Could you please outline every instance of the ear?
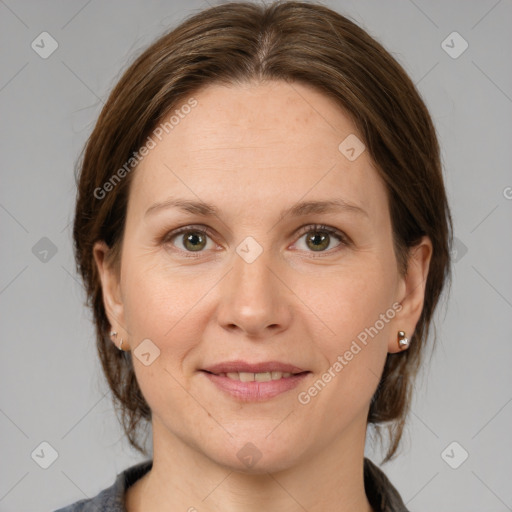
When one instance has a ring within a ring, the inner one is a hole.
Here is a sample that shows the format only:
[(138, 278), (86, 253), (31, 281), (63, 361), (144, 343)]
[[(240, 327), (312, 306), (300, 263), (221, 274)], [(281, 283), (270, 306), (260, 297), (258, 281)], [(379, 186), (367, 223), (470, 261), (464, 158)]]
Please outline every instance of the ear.
[[(429, 237), (424, 236), (419, 243), (410, 249), (408, 259), (408, 270), (405, 276), (400, 278), (400, 282), (398, 288), (397, 300), (402, 306), (395, 317), (395, 326), (397, 330), (404, 331), (407, 338), (411, 339), (423, 309), (425, 294), (426, 283), (431, 259), (433, 251), (432, 243)], [(402, 351), (398, 345), (396, 331), (388, 344), (388, 352), (393, 353)]]
[(116, 338), (118, 342), (121, 338), (128, 343), (128, 334), (125, 327), (124, 309), (120, 289), (120, 271), (110, 261), (109, 255), (111, 250), (104, 241), (97, 241), (93, 247), (93, 254), (100, 278), (101, 282), (103, 301), (106, 313), (112, 328), (110, 329), (118, 333)]

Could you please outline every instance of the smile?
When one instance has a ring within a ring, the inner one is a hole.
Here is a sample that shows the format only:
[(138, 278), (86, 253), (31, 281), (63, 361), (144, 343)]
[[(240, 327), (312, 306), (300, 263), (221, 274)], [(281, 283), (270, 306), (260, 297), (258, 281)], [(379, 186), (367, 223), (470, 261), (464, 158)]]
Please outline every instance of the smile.
[(265, 401), (292, 390), (298, 386), (311, 372), (308, 371), (297, 373), (275, 371), (269, 372), (229, 372), (217, 374), (202, 370), (200, 373), (204, 375), (213, 386), (223, 394), (228, 396), (233, 399), (243, 402), (258, 402)]

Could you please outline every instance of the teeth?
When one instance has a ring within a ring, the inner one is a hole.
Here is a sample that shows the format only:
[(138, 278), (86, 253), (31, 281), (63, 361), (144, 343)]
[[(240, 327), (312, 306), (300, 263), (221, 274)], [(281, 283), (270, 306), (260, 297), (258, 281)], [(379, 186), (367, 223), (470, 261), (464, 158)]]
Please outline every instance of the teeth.
[(266, 372), (262, 373), (255, 373), (254, 375), (254, 379), (255, 381), (264, 382), (271, 381), (272, 379), (272, 377), (271, 372)]
[(287, 372), (271, 371), (273, 372), (248, 373), (250, 372), (233, 372), (218, 374), (227, 377), (233, 380), (238, 380), (242, 382), (250, 382), (254, 381), (261, 382), (267, 382), (273, 380), (278, 380), (282, 378), (286, 378), (291, 376), (291, 373)]
[(254, 381), (255, 379), (255, 375), (254, 373), (240, 372), (239, 373), (239, 380), (243, 382), (247, 382)]

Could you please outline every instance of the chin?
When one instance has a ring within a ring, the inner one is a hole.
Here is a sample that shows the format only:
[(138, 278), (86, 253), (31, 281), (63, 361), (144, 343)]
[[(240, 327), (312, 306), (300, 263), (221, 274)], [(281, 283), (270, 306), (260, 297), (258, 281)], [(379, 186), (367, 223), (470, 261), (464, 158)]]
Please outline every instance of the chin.
[(242, 441), (240, 437), (236, 442), (230, 443), (228, 445), (218, 446), (214, 453), (210, 453), (210, 458), (218, 464), (224, 466), (230, 470), (235, 472), (256, 475), (284, 471), (297, 464), (299, 455), (297, 450), (298, 446), (304, 447), (302, 443), (293, 443), (290, 437), (280, 439), (275, 439), (271, 441), (263, 436), (250, 436), (244, 435)]

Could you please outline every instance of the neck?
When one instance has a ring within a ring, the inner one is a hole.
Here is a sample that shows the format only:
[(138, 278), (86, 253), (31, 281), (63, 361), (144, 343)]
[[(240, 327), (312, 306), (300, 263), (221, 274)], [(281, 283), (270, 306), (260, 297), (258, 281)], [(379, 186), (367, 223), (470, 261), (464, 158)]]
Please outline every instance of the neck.
[[(154, 415), (153, 420), (153, 442), (154, 450), (153, 465), (150, 472), (128, 489), (126, 504), (127, 512), (174, 510), (212, 512), (221, 510), (225, 512), (258, 512), (262, 510), (286, 512), (355, 512), (373, 512), (365, 494), (363, 474), (365, 430), (358, 425), (352, 425), (353, 435), (331, 445), (326, 449), (303, 458), (304, 460), (287, 469), (274, 472), (261, 472), (257, 474), (238, 471), (218, 464), (168, 431)], [(362, 436), (353, 437), (359, 432), (363, 432)]]

